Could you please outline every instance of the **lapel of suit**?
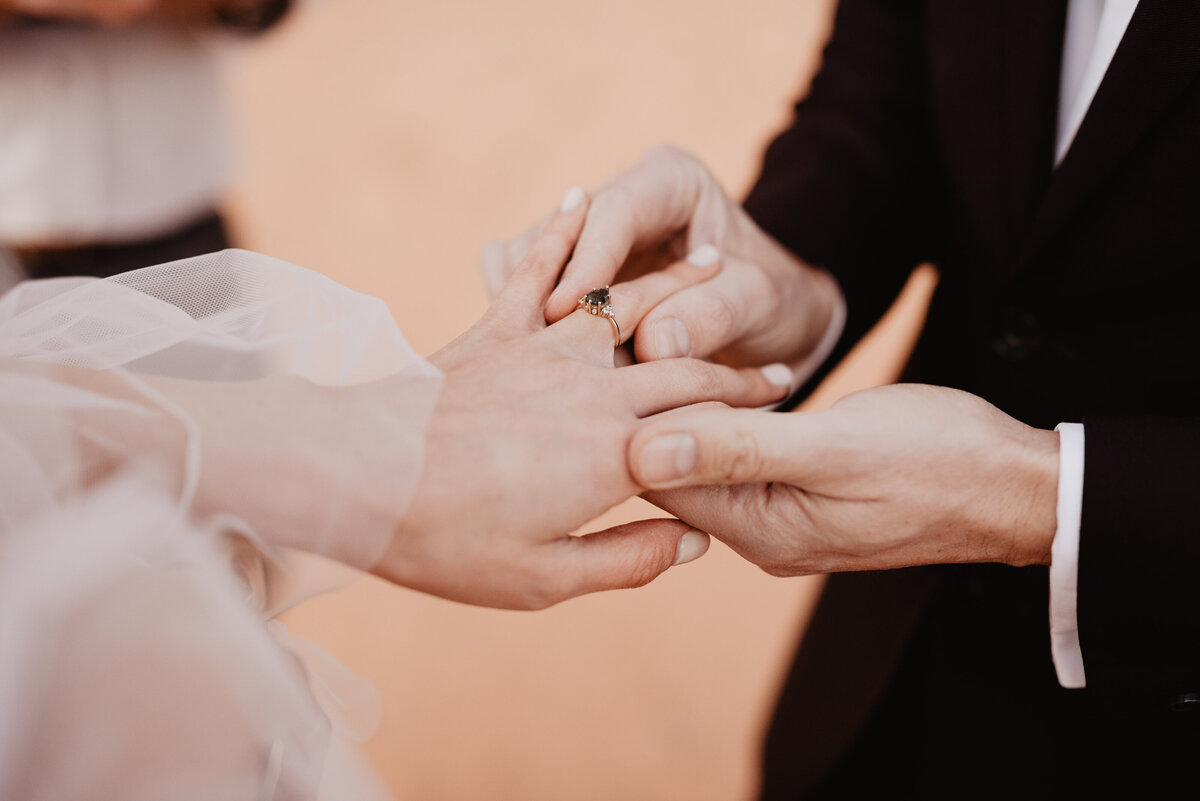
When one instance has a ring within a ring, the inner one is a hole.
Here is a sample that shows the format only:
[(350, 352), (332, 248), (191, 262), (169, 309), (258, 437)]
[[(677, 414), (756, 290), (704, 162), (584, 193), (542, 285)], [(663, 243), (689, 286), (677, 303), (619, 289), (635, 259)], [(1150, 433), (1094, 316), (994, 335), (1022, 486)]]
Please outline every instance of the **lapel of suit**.
[(1059, 88), (1058, 76), (1061, 64), (1066, 15), (1066, 0), (1008, 0), (1003, 17), (1004, 62), (1002, 131), (1004, 136), (1006, 204), (1008, 256), (1009, 263), (1018, 255), (1018, 245), (1027, 236), (1032, 219), (1051, 181)]
[(1026, 266), (1103, 183), (1200, 71), (1200, 3), (1195, 0), (1141, 0), (1076, 136), (1064, 159), (1055, 170), (1018, 259), (1018, 266)]
[(939, 113), (935, 119), (944, 141), (947, 176), (951, 194), (960, 201), (961, 223), (978, 244), (989, 275), (1010, 273), (1028, 234), (1030, 222), (1051, 177), (1058, 80), (1046, 81), (1047, 75), (1058, 76), (1066, 11), (1066, 0), (928, 0), (926, 9), (932, 58), (931, 89)]

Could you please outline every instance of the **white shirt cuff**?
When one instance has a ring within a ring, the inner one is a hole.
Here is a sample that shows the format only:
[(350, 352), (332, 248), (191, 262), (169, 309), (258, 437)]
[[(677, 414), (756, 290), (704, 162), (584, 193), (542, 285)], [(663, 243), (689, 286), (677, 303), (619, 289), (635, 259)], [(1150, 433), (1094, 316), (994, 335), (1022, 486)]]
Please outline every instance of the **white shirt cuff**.
[(1078, 565), (1084, 470), (1084, 428), (1080, 423), (1062, 423), (1056, 427), (1060, 440), (1057, 503), (1057, 527), (1051, 550), (1050, 583), (1050, 630), (1052, 658), (1060, 685), (1070, 690), (1085, 687), (1085, 675), (1077, 621), (1077, 595)]

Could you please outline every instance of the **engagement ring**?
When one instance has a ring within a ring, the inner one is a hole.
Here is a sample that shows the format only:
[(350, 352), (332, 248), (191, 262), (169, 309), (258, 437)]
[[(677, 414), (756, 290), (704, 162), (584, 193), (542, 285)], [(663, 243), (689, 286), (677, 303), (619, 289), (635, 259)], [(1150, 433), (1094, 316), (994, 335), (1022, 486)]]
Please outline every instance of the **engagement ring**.
[(615, 318), (613, 309), (611, 305), (611, 298), (609, 287), (594, 289), (581, 298), (577, 305), (577, 309), (585, 310), (590, 314), (604, 317), (611, 323), (614, 333), (614, 348), (619, 346), (621, 341), (621, 335), (619, 326)]

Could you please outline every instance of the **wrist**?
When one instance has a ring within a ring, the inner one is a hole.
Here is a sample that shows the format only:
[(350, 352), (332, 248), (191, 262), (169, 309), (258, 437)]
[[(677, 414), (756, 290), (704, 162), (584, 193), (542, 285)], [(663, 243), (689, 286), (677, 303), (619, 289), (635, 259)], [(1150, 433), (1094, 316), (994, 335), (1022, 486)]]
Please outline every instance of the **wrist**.
[(1057, 502), (1059, 459), (1059, 437), (1057, 432), (1027, 427), (1015, 443), (1007, 469), (1017, 483), (1007, 504), (1007, 548), (1000, 561), (1016, 566), (1050, 564), (1052, 546), (1057, 526)]
[[(773, 314), (765, 316), (771, 321), (769, 337), (784, 337), (787, 341), (779, 341), (773, 346), (779, 348), (776, 360), (792, 363), (805, 362), (815, 357), (822, 348), (830, 352), (840, 336), (846, 308), (844, 296), (836, 279), (825, 269), (808, 264), (759, 228), (748, 216), (743, 215), (738, 219), (745, 224), (738, 229), (739, 249), (753, 255), (751, 260), (760, 264), (771, 280), (776, 306)], [(829, 340), (831, 327), (838, 329)]]
[[(406, 401), (403, 384), (391, 379), (350, 387), (327, 387), (293, 375), (275, 375), (253, 381), (220, 383), (196, 382), (181, 405), (195, 421), (202, 454), (194, 506), (200, 515), (227, 514), (240, 518), (268, 543), (318, 554), (360, 569), (370, 568), (383, 552), (406, 505), (409, 480), (416, 467), (411, 445), (406, 439)], [(256, 478), (270, 477), (266, 484)]]
[[(802, 269), (806, 275), (804, 288), (807, 328), (804, 335), (802, 349), (803, 354), (812, 354), (828, 345), (836, 344), (836, 340), (844, 326), (846, 304), (840, 287), (829, 271), (803, 264)], [(829, 342), (831, 331), (835, 326), (837, 330), (833, 334), (833, 343)], [(823, 349), (831, 350), (832, 346)]]

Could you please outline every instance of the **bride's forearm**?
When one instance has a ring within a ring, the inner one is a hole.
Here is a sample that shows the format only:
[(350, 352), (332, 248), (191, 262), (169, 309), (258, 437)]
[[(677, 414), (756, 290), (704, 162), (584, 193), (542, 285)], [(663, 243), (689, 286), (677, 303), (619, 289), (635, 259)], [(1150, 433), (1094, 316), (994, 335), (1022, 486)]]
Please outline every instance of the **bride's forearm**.
[(202, 385), (185, 394), (185, 402), (201, 433), (201, 466), (194, 505), (200, 514), (231, 513), (240, 516), (267, 542), (317, 553), (365, 570), (373, 567), (389, 544), (419, 478), (424, 427), (422, 407), (432, 402), (420, 379), (391, 378), (363, 386), (338, 388), (322, 387), (292, 376), (278, 376), (258, 381), (226, 385)]
[[(436, 379), (401, 375), (361, 386), (329, 388), (287, 374), (243, 382), (198, 381), (5, 360), (3, 370), (79, 390), (78, 400), (62, 403), (59, 425), (74, 443), (67, 453), (50, 441), (32, 437), (29, 447), (46, 449), (36, 456), (46, 469), (70, 472), (83, 490), (131, 467), (149, 468), (168, 491), (182, 495), (194, 488), (190, 512), (204, 519), (219, 515), (240, 519), (268, 543), (314, 552), (363, 569), (371, 568), (388, 545), (420, 476), (425, 422), (437, 393)], [(20, 427), (20, 419), (5, 422)]]
[(425, 378), (402, 375), (355, 387), (323, 387), (293, 376), (282, 375), (254, 381), (224, 383), (155, 379), (154, 387), (175, 402), (194, 424), (199, 452), (194, 508), (200, 516), (231, 515), (244, 520), (257, 535), (269, 543), (317, 553), (365, 570), (374, 566), (390, 542), (420, 476), (425, 420), (437, 391)]

